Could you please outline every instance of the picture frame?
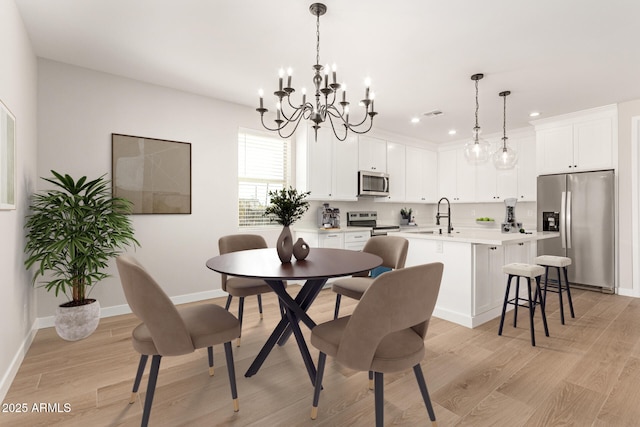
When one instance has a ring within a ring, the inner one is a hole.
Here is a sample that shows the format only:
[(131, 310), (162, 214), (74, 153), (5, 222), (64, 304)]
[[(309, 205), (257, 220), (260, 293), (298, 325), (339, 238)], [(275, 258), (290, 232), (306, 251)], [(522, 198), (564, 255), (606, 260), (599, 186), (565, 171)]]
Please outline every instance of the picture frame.
[(16, 209), (16, 122), (15, 117), (4, 103), (0, 100), (0, 210), (12, 210)]
[(114, 196), (129, 199), (133, 204), (132, 214), (191, 214), (191, 143), (112, 133), (112, 192)]

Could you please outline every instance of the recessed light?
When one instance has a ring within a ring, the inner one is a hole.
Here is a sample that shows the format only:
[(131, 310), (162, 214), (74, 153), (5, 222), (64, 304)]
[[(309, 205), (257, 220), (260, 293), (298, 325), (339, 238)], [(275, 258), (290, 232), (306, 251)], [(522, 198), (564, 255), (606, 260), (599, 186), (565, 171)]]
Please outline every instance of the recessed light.
[(420, 121), (421, 120), (417, 117), (413, 117), (411, 120), (411, 123), (419, 123)]
[(538, 117), (540, 114), (540, 112), (532, 112), (528, 115), (531, 117)]
[(454, 129), (450, 130), (448, 132), (449, 135), (454, 135), (458, 132)]

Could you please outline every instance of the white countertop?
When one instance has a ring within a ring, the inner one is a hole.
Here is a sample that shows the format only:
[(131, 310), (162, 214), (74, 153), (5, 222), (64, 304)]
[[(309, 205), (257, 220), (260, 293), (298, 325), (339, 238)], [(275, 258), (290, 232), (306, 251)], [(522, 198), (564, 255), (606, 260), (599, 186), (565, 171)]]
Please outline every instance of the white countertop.
[[(531, 232), (531, 234), (519, 233), (503, 233), (499, 230), (495, 229), (486, 230), (473, 228), (461, 229), (454, 229), (451, 234), (446, 234), (446, 226), (443, 230), (443, 234), (439, 234), (439, 228), (428, 228), (420, 227), (410, 231), (403, 230), (392, 235), (413, 239), (436, 240), (464, 243), (496, 245), (503, 245), (517, 243), (528, 242), (558, 237), (559, 232)], [(432, 230), (432, 234), (428, 233)]]
[(308, 226), (303, 225), (299, 226), (294, 226), (294, 231), (306, 232), (329, 233), (352, 232), (371, 232), (372, 228), (370, 227), (351, 227), (351, 226), (336, 228), (327, 228)]

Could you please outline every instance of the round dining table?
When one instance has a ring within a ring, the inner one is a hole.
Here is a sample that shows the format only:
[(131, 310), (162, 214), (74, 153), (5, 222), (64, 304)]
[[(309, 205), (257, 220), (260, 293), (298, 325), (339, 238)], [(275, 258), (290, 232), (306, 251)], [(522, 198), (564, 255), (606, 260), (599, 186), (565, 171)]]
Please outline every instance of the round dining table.
[[(233, 252), (217, 256), (208, 260), (205, 266), (216, 272), (233, 276), (263, 279), (271, 287), (282, 303), (286, 313), (276, 327), (245, 374), (246, 378), (256, 374), (276, 343), (283, 345), (292, 331), (295, 338), (312, 383), (315, 383), (316, 369), (298, 323), (303, 322), (310, 330), (317, 325), (306, 313), (329, 278), (347, 276), (364, 272), (381, 265), (382, 260), (379, 256), (364, 252), (327, 248), (311, 248), (307, 259), (281, 263), (275, 248), (267, 248)], [(290, 280), (305, 280), (305, 282), (294, 298), (287, 292), (284, 282)]]

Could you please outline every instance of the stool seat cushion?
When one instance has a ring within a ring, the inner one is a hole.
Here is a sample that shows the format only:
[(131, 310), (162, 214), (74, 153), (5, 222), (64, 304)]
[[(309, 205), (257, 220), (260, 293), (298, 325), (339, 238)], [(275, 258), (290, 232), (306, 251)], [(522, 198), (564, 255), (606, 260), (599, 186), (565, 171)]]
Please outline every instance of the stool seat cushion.
[(537, 265), (556, 267), (564, 267), (568, 266), (572, 264), (571, 258), (559, 256), (545, 255), (535, 257), (534, 261)]
[(503, 273), (513, 275), (524, 277), (533, 278), (543, 275), (545, 271), (544, 267), (538, 265), (522, 263), (513, 263), (502, 266)]

